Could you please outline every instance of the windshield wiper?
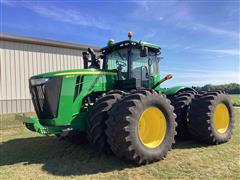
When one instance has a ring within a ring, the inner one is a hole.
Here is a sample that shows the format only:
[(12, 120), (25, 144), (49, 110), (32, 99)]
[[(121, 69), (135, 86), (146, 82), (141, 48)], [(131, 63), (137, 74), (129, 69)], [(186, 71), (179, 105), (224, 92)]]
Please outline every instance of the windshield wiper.
[(117, 52), (120, 58), (124, 61), (126, 61), (126, 59), (124, 59), (120, 52)]

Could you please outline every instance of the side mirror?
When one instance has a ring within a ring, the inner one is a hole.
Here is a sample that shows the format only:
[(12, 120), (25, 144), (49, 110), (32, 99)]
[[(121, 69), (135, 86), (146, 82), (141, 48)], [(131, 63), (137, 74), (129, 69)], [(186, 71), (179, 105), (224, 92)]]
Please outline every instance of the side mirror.
[(87, 52), (82, 52), (84, 64), (84, 69), (87, 69), (88, 67), (89, 57), (89, 53)]
[(143, 46), (140, 51), (140, 57), (147, 57), (148, 55), (148, 48)]

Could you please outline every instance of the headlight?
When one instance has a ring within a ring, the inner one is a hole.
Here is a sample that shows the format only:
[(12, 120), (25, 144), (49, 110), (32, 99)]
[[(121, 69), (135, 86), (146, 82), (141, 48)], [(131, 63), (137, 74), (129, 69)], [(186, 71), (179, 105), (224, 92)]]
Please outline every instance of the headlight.
[(31, 79), (31, 84), (32, 86), (44, 84), (50, 79), (48, 78), (40, 78), (38, 79)]

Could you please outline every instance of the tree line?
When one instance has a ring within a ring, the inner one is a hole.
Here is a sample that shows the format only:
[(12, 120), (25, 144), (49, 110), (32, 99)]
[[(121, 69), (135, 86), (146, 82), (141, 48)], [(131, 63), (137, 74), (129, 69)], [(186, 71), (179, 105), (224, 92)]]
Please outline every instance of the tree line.
[(209, 91), (222, 90), (229, 94), (240, 94), (240, 84), (234, 83), (229, 83), (231, 84), (216, 85), (208, 84), (201, 87), (192, 87), (198, 91)]

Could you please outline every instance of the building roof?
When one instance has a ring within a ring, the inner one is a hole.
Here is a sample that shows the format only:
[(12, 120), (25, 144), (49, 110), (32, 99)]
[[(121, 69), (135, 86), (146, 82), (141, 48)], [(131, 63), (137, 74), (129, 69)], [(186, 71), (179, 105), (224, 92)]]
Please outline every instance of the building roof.
[(10, 34), (6, 33), (0, 33), (0, 40), (15, 42), (29, 43), (32, 44), (45, 45), (55, 47), (59, 47), (72, 49), (87, 50), (89, 47), (95, 50), (95, 51), (99, 51), (100, 49), (100, 47), (96, 46), (88, 45), (73, 43), (58, 41), (46, 39), (40, 38), (31, 37), (15, 35)]

